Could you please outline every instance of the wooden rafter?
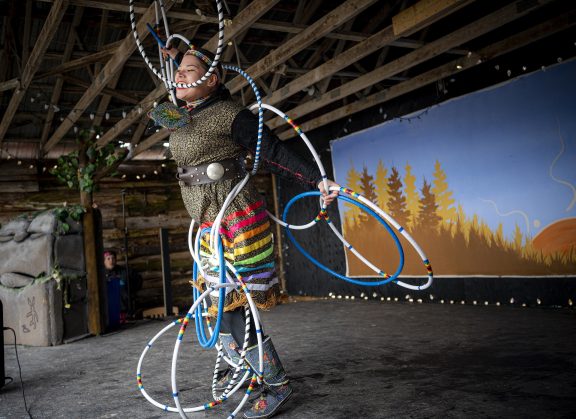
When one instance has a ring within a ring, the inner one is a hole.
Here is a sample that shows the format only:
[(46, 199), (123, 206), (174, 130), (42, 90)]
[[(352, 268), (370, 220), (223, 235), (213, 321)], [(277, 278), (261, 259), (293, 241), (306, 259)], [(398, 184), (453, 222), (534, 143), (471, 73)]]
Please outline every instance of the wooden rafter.
[[(331, 11), (294, 37), (287, 43), (270, 52), (268, 55), (245, 71), (254, 79), (258, 78), (274, 69), (275, 67), (284, 62), (297, 53), (347, 21), (360, 13), (373, 4), (377, 0), (347, 0), (346, 2)], [(249, 84), (243, 77), (239, 76), (228, 83), (228, 87), (231, 93), (235, 93), (241, 88)]]
[[(120, 91), (106, 87), (108, 88), (103, 88), (101, 93), (109, 95), (127, 103), (134, 104), (138, 104), (139, 100), (136, 98)], [(80, 87), (87, 88), (90, 86), (90, 83), (72, 76), (65, 75), (63, 77), (66, 82)]]
[[(413, 30), (409, 30), (405, 33), (395, 34), (391, 25), (390, 25), (349, 49), (298, 78), (287, 84), (268, 97), (262, 99), (267, 103), (273, 105), (307, 88), (342, 69), (368, 55), (396, 41), (401, 37), (412, 35)], [(457, 8), (451, 7), (451, 11), (456, 11), (473, 0), (469, 0), (459, 4)], [(446, 14), (443, 12), (437, 16), (437, 21)]]
[(148, 118), (147, 117), (143, 117), (138, 124), (131, 138), (130, 143), (133, 147), (134, 146), (139, 143), (142, 137), (145, 132), (147, 125)]
[[(63, 63), (69, 60), (73, 50), (75, 39), (72, 35), (72, 31), (80, 24), (84, 9), (81, 7), (76, 7), (74, 16), (72, 22), (70, 33), (65, 46), (63, 56)], [(52, 125), (54, 114), (54, 107), (50, 106), (47, 112), (40, 140), (38, 152), (40, 154), (47, 139)], [(57, 77), (51, 97), (50, 102), (52, 104), (56, 104), (59, 102), (64, 80), (64, 79), (61, 75)]]
[[(373, 94), (363, 99), (339, 108), (301, 124), (302, 130), (312, 130), (328, 124), (374, 106), (383, 104), (391, 100), (430, 84), (452, 76), (477, 65), (525, 46), (531, 43), (567, 29), (576, 25), (576, 11), (572, 11), (538, 25), (534, 26), (527, 30), (495, 43), (476, 52), (449, 62), (391, 87)], [(286, 131), (279, 135), (279, 138), (284, 140), (293, 137), (293, 133)]]
[[(293, 24), (268, 20), (260, 20), (249, 27), (255, 29), (296, 34), (306, 29), (307, 25)], [(198, 15), (195, 11), (181, 9), (167, 10), (167, 17), (169, 18), (204, 24), (208, 23), (213, 24), (218, 23), (217, 16)], [(116, 1), (70, 0), (71, 5), (80, 5), (89, 8), (93, 8), (121, 12), (126, 12), (126, 5), (121, 2)], [(341, 31), (336, 31), (326, 34), (326, 37), (358, 42), (364, 40), (367, 36), (360, 33), (349, 33)], [(135, 8), (135, 14), (139, 15), (144, 13), (146, 9), (144, 5), (136, 3)], [(53, 0), (38, 0), (45, 2), (50, 2)]]
[(25, 11), (24, 35), (22, 42), (22, 63), (25, 64), (28, 59), (30, 51), (30, 35), (32, 7), (32, 0), (26, 0)]
[(0, 144), (1, 144), (14, 115), (16, 112), (34, 76), (40, 65), (44, 54), (58, 28), (68, 4), (68, 0), (55, 0), (42, 28), (37, 41), (23, 70), (20, 80), (20, 85), (14, 92), (2, 119), (0, 123)]
[[(348, 96), (373, 84), (384, 80), (418, 64), (443, 53), (451, 48), (460, 45), (498, 28), (531, 12), (554, 0), (542, 0), (538, 3), (531, 3), (531, 7), (519, 8), (517, 2), (508, 5), (464, 27), (454, 31), (443, 37), (423, 47), (405, 55), (383, 66), (326, 93), (319, 98), (292, 109), (288, 113), (293, 118), (299, 118), (327, 105)], [(276, 118), (268, 124), (273, 129), (279, 127), (282, 123), (281, 118)]]
[(55, 67), (48, 71), (39, 74), (34, 78), (37, 80), (56, 75), (68, 72), (85, 67), (91, 64), (105, 60), (112, 56), (118, 48), (122, 41), (119, 41), (105, 46), (102, 50), (77, 59), (72, 60)]
[(138, 144), (131, 156), (132, 158), (141, 153), (145, 151), (167, 138), (170, 134), (169, 130), (164, 128), (148, 137)]
[[(107, 109), (112, 97), (111, 94), (104, 93), (101, 98), (97, 109), (95, 118), (92, 125), (95, 132), (95, 128), (101, 126), (102, 121), (105, 117)], [(108, 11), (104, 10), (101, 17), (100, 28), (97, 41), (97, 50), (102, 47), (108, 20)], [(121, 67), (110, 81), (108, 85), (110, 90), (115, 90), (116, 87), (121, 75)], [(96, 64), (96, 70), (98, 73), (102, 70), (100, 64)]]
[[(131, 31), (122, 42), (114, 54), (85, 93), (45, 145), (44, 152), (48, 151), (61, 140), (81, 115), (120, 69), (128, 58), (134, 51), (137, 48)], [(144, 39), (149, 33), (145, 25), (147, 22), (151, 21), (155, 11), (154, 4), (152, 4), (137, 24), (137, 32), (141, 40)], [(175, 3), (175, 1), (170, 0), (166, 2), (165, 7), (168, 11)]]

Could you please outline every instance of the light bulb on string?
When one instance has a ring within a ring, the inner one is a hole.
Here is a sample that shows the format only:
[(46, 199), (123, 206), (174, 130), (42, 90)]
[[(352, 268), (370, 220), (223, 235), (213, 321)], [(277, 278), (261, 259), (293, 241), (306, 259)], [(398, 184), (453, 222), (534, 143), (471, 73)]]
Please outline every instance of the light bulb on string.
[(105, 114), (105, 119), (108, 120), (109, 120), (110, 116), (110, 115), (107, 111)]
[(94, 120), (95, 116), (94, 113), (90, 113), (90, 115), (89, 116), (91, 120)]
[(122, 117), (125, 118), (126, 118), (127, 113), (126, 112), (124, 109), (122, 112)]

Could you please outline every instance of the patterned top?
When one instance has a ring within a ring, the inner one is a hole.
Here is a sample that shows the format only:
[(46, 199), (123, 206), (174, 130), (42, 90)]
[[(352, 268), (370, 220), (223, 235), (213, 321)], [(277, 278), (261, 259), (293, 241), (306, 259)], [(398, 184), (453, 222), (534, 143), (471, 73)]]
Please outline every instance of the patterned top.
[[(193, 166), (233, 158), (243, 158), (249, 151), (254, 151), (257, 134), (257, 117), (241, 105), (231, 99), (228, 91), (222, 87), (204, 103), (190, 112), (188, 123), (172, 131), (170, 138), (170, 150), (178, 166)], [(294, 178), (309, 187), (315, 186), (321, 177), (317, 168), (303, 160), (293, 153), (287, 145), (277, 139), (269, 130), (265, 128), (262, 148), (263, 160), (268, 163), (268, 167), (272, 172)], [(202, 223), (213, 221), (233, 186), (241, 179), (232, 179), (201, 185), (185, 185), (181, 186), (183, 200), (190, 215), (195, 221)], [(250, 181), (236, 199), (248, 204), (261, 199)], [(228, 211), (233, 211), (232, 206)]]

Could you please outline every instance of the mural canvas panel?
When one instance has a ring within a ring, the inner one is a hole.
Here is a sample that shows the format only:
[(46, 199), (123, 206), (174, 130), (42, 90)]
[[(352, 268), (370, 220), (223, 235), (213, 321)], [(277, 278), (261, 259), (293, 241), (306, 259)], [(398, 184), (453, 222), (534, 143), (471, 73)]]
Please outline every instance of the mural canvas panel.
[[(570, 61), (514, 80), (508, 83), (449, 101), (415, 114), (378, 125), (331, 142), (331, 147), (336, 181), (375, 202), (411, 233), (429, 258), (436, 275), (494, 275), (510, 276), (575, 275), (576, 266), (576, 61)], [(399, 258), (392, 239), (377, 221), (350, 204), (339, 202), (344, 237), (370, 261), (388, 274), (395, 271)], [(425, 270), (421, 260), (402, 237), (406, 260), (403, 276), (425, 275)], [(355, 277), (377, 276), (347, 250), (347, 275)]]

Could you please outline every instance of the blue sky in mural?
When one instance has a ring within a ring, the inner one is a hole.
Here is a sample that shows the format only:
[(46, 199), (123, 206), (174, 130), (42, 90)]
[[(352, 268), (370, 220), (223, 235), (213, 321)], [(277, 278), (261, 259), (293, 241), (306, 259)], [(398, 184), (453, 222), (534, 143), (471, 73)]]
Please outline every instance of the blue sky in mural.
[(379, 159), (388, 169), (395, 165), (403, 176), (405, 172), (404, 168), (409, 162), (420, 189), (424, 177), (431, 182), (436, 159), (440, 162), (455, 198), (468, 216), (476, 214), (494, 230), (502, 221), (505, 235), (510, 238), (516, 223), (524, 233), (534, 236), (544, 227), (557, 220), (576, 216), (576, 61), (571, 61), (520, 78), (499, 86), (472, 94), (432, 107), (418, 119), (412, 119), (410, 123), (394, 120), (331, 142), (336, 181), (345, 186), (347, 172), (351, 164), (360, 172), (365, 165), (374, 176)]

